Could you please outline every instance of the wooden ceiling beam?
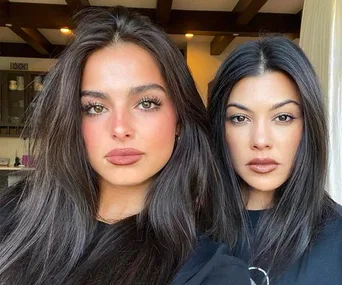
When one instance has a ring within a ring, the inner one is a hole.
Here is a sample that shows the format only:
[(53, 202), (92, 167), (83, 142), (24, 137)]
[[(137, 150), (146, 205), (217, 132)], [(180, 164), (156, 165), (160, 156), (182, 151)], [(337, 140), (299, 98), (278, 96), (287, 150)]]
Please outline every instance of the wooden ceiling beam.
[(90, 6), (90, 4), (89, 0), (65, 0), (69, 7), (69, 11), (72, 13), (76, 12), (86, 7)]
[[(239, 16), (236, 21), (236, 25), (247, 25), (251, 19), (255, 17), (260, 9), (268, 0), (239, 0), (233, 9), (233, 12), (239, 13)], [(226, 48), (235, 38), (233, 35), (228, 35), (223, 37), (221, 36), (215, 36), (211, 43), (211, 55), (220, 55)]]
[(264, 5), (268, 0), (252, 0), (244, 10), (242, 11), (237, 20), (237, 24), (240, 25), (246, 25), (256, 16), (258, 12)]
[(10, 4), (8, 0), (0, 0), (0, 19), (2, 19), (6, 21), (8, 19), (9, 13), (9, 6)]
[(213, 55), (220, 55), (226, 48), (235, 38), (235, 36), (231, 35), (227, 36), (215, 36), (210, 45), (210, 54)]
[(11, 26), (13, 27), (9, 27), (11, 30), (26, 42), (33, 48), (41, 54), (45, 55), (49, 55), (50, 53), (48, 49), (46, 47), (50, 45), (50, 43), (37, 29), (27, 28), (22, 28)]
[(252, 1), (253, 0), (239, 0), (237, 4), (235, 6), (232, 11), (235, 12), (241, 12), (245, 10)]
[(161, 24), (165, 24), (169, 22), (171, 12), (172, 4), (173, 0), (158, 0), (157, 2), (156, 15), (156, 19), (157, 23)]
[[(11, 24), (16, 27), (39, 28), (55, 29), (59, 29), (63, 27), (70, 27), (72, 24), (70, 17), (71, 14), (69, 10), (67, 5), (45, 4), (28, 3), (10, 2), (9, 5), (9, 15), (7, 21), (7, 23)], [(0, 17), (0, 26), (4, 26), (6, 23), (3, 18)]]
[[(230, 35), (233, 33), (238, 33), (242, 36), (256, 36), (262, 31), (273, 33), (299, 33), (301, 19), (295, 15), (291, 14), (280, 14), (258, 13), (251, 21), (248, 25), (236, 25), (238, 14), (233, 12), (201, 11), (172, 10), (168, 24), (160, 24), (168, 34), (183, 34), (190, 32), (200, 35)], [(26, 3), (10, 2), (9, 8), (10, 12), (8, 21), (14, 26), (32, 28), (59, 29), (65, 26), (73, 29), (73, 24), (70, 19), (70, 13), (67, 5), (41, 4), (30, 4)], [(156, 18), (156, 9), (131, 9), (149, 17), (154, 22)], [(5, 26), (6, 22), (0, 18), (0, 26)]]

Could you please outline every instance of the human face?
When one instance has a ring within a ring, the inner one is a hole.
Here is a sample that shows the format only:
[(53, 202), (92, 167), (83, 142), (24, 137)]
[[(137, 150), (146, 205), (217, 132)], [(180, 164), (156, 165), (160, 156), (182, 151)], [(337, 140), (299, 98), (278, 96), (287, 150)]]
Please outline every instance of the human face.
[(297, 149), (301, 140), (303, 123), (299, 93), (294, 83), (285, 75), (279, 72), (271, 72), (259, 76), (243, 78), (234, 86), (228, 99), (226, 111), (225, 137), (232, 158), (233, 166), (237, 174), (247, 183), (250, 191), (263, 192), (268, 191), (272, 198), (274, 190), (285, 182), (290, 174)]
[(99, 174), (100, 186), (117, 187), (143, 186), (147, 188), (154, 176), (166, 165), (172, 154), (175, 142), (177, 120), (175, 108), (167, 92), (167, 88), (158, 66), (150, 54), (139, 46), (129, 43), (120, 43), (96, 51), (87, 60), (83, 71), (81, 87), (81, 102), (83, 111), (82, 124), (82, 131), (89, 160), (92, 167)]

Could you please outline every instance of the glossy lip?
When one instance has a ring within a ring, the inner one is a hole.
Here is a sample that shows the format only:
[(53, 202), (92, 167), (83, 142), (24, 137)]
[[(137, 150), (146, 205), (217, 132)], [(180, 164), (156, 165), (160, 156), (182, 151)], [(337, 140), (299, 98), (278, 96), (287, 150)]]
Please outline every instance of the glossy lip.
[(278, 162), (272, 159), (268, 158), (256, 158), (252, 160), (247, 164), (247, 165), (251, 170), (258, 173), (265, 174), (271, 172), (277, 168), (279, 164)]
[(130, 165), (135, 163), (139, 161), (142, 157), (144, 153), (136, 149), (132, 148), (119, 148), (113, 150), (106, 154), (106, 157), (105, 155), (106, 160), (112, 164), (117, 165)]

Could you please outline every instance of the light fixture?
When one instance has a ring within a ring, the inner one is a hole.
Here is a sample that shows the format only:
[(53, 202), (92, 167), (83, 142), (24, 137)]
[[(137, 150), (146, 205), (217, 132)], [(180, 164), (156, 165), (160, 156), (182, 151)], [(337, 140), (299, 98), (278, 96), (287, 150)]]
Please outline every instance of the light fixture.
[(194, 35), (195, 34), (190, 33), (186, 33), (185, 36), (187, 39), (191, 39)]
[(12, 24), (8, 23), (6, 23), (5, 26), (8, 27), (12, 27)]
[(68, 28), (61, 28), (60, 30), (62, 33), (67, 35), (71, 33), (71, 30)]
[(237, 37), (238, 35), (239, 37), (239, 33), (233, 33), (233, 36)]

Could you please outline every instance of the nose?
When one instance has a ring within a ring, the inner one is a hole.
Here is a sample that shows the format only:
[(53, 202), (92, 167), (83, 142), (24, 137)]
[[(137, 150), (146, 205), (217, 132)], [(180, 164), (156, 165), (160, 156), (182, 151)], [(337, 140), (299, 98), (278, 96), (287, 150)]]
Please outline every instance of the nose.
[(254, 124), (252, 124), (250, 147), (255, 150), (261, 150), (268, 149), (272, 148), (272, 135), (271, 133), (272, 131), (270, 127), (266, 122), (261, 121)]
[(115, 111), (111, 119), (111, 134), (113, 138), (120, 140), (125, 140), (133, 137), (134, 133), (132, 116), (126, 111), (122, 110)]

